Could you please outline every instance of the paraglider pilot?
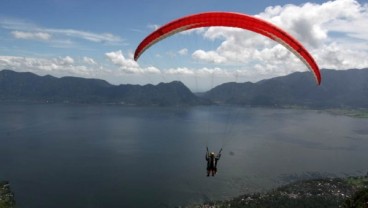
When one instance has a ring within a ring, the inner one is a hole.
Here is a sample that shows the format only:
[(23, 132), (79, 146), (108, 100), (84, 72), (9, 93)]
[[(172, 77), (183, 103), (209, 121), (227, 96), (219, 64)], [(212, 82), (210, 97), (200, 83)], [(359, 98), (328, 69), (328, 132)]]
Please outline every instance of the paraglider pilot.
[(214, 152), (209, 153), (208, 148), (207, 149), (207, 150), (205, 158), (207, 162), (207, 177), (210, 176), (210, 173), (213, 177), (216, 174), (217, 170), (217, 163), (221, 156), (221, 154), (222, 148), (216, 156)]

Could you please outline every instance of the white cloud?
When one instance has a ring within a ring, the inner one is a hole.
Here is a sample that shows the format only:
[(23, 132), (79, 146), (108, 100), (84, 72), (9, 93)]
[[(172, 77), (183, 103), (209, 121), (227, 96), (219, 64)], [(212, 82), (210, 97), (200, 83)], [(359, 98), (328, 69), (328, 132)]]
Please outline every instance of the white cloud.
[(75, 60), (69, 56), (56, 58), (49, 58), (51, 59), (43, 58), (36, 58), (13, 56), (0, 56), (0, 69), (11, 69), (17, 71), (21, 70), (30, 71), (41, 75), (50, 74), (56, 76), (61, 76), (72, 75), (86, 77), (93, 77), (96, 70), (87, 68), (85, 65), (79, 63), (75, 63)]
[(317, 53), (318, 55), (318, 60), (323, 63), (323, 67), (333, 69), (343, 69), (360, 68), (364, 68), (368, 67), (368, 54), (366, 51), (364, 52), (357, 50), (354, 49), (354, 47), (348, 47), (334, 42), (330, 44), (329, 44), (324, 47)]
[(71, 65), (74, 64), (74, 59), (69, 56), (67, 56), (63, 58), (56, 59), (59, 63), (61, 65), (65, 65), (63, 66), (67, 65)]
[(44, 40), (42, 41), (48, 40), (52, 37), (51, 36), (49, 33), (41, 32), (30, 32), (16, 31), (12, 31), (11, 33), (14, 37), (18, 39), (39, 40)]
[(97, 64), (93, 58), (87, 57), (83, 57), (83, 62), (90, 65), (94, 65)]
[(204, 67), (200, 68), (192, 68), (182, 67), (178, 67), (176, 68), (172, 68), (165, 70), (163, 70), (163, 74), (170, 75), (193, 76), (191, 77), (202, 77), (202, 78), (214, 76), (219, 77), (223, 77), (234, 76), (236, 72), (235, 71), (231, 71), (221, 68), (217, 67), (211, 68)]
[[(352, 23), (361, 18), (367, 15), (366, 6), (359, 4), (359, 2), (355, 0), (337, 0), (333, 1), (329, 1), (322, 4), (317, 4), (307, 3), (301, 6), (289, 5), (281, 7), (279, 6), (275, 8), (269, 6), (265, 11), (257, 16), (267, 19), (285, 29), (294, 35), (305, 44), (308, 44), (315, 47), (322, 43), (328, 36), (328, 32), (332, 31), (330, 27), (328, 27), (336, 21), (342, 21)], [(361, 26), (368, 25), (366, 23)]]
[(126, 69), (127, 73), (128, 72), (134, 73), (140, 71), (138, 63), (133, 60), (134, 59), (125, 58), (120, 49), (119, 51), (111, 52), (109, 52), (105, 54), (108, 59), (113, 63), (123, 69)]
[(192, 57), (197, 60), (208, 61), (206, 62), (214, 63), (218, 64), (223, 63), (227, 61), (226, 57), (219, 55), (216, 51), (212, 51), (196, 50), (197, 51), (193, 52)]
[(169, 70), (165, 71), (165, 74), (176, 75), (194, 75), (194, 71), (188, 68), (184, 67), (180, 67), (179, 68), (175, 68), (167, 69)]
[(106, 53), (105, 54), (109, 61), (110, 61), (114, 64), (119, 67), (121, 73), (132, 74), (158, 74), (162, 72), (157, 68), (152, 66), (150, 66), (145, 68), (141, 68), (137, 62), (133, 59), (133, 54), (129, 54), (127, 59), (124, 55), (120, 49), (119, 51), (115, 51)]
[(186, 48), (184, 48), (178, 51), (179, 56), (180, 55), (184, 56), (188, 54), (188, 49)]
[(159, 69), (153, 66), (149, 66), (149, 67), (142, 69), (142, 72), (149, 74), (160, 74), (161, 72)]
[(73, 29), (48, 28), (42, 27), (37, 25), (33, 23), (22, 20), (2, 18), (0, 20), (0, 27), (9, 30), (11, 30), (11, 34), (16, 38), (26, 39), (33, 40), (48, 40), (50, 41), (59, 40), (57, 41), (64, 40), (67, 38), (74, 38), (81, 39), (93, 42), (102, 43), (117, 44), (117, 43), (121, 44), (122, 38), (116, 35), (109, 33), (96, 33)]
[[(255, 16), (268, 20), (292, 34), (297, 39), (305, 46), (316, 60), (318, 64), (321, 68), (345, 69), (352, 68), (361, 68), (368, 67), (368, 49), (367, 45), (368, 35), (368, 3), (362, 4), (355, 0), (336, 0), (327, 2), (320, 4), (310, 3), (306, 3), (302, 5), (294, 5), (290, 4), (283, 6), (275, 6), (266, 8), (265, 11)], [(294, 55), (282, 46), (271, 40), (260, 35), (250, 32), (233, 28), (215, 27), (210, 27), (208, 30), (202, 33), (203, 37), (210, 40), (220, 40), (220, 44), (215, 49), (209, 50), (204, 50), (200, 49), (194, 52), (191, 56), (196, 60), (205, 61), (209, 63), (226, 64), (238, 64), (251, 65), (261, 73), (269, 72), (274, 76), (287, 74), (294, 71), (307, 70), (307, 67)]]
[(107, 43), (118, 43), (122, 41), (122, 39), (118, 36), (114, 35), (110, 33), (95, 33), (78, 30), (70, 29), (50, 29), (47, 28), (43, 29), (39, 29), (42, 31), (48, 32), (48, 33), (61, 35), (71, 37), (78, 38), (86, 40), (93, 42), (97, 42), (102, 43), (100, 42)]

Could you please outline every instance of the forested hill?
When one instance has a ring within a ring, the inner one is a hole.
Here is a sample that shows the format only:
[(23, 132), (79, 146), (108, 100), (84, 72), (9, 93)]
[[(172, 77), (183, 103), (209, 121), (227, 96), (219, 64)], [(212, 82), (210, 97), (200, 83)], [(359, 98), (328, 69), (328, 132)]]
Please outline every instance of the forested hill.
[(264, 80), (254, 83), (249, 82), (243, 83), (227, 83), (216, 87), (203, 95), (206, 98), (218, 103), (235, 104), (255, 106), (271, 106), (275, 107), (290, 106), (297, 106), (331, 108), (348, 107), (357, 108), (368, 108), (368, 69), (334, 70), (326, 70), (321, 70), (322, 78), (322, 82), (320, 86), (316, 85), (313, 75), (309, 72), (298, 72), (285, 76)]
[(35, 74), (27, 72), (16, 72), (9, 70), (2, 70), (0, 73), (0, 101), (44, 102), (53, 103), (115, 103), (129, 105), (156, 105), (161, 106), (184, 105), (193, 105), (202, 103), (201, 99), (194, 95), (185, 85), (180, 82), (176, 81), (169, 83), (161, 83), (157, 85), (146, 85), (142, 86), (138, 85), (112, 85), (105, 81), (96, 79), (89, 79), (73, 77), (68, 77), (58, 78), (51, 76), (39, 76)]

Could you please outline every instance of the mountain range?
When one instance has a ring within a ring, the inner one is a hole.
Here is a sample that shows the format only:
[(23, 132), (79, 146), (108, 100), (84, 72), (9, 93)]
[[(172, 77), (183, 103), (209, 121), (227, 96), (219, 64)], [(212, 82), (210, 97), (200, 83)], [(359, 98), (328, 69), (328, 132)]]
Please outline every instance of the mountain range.
[(74, 77), (67, 77), (57, 78), (49, 75), (41, 76), (28, 72), (16, 72), (9, 70), (2, 70), (0, 73), (0, 101), (42, 102), (53, 103), (109, 103), (129, 105), (153, 105), (162, 106), (185, 105), (192, 105), (201, 104), (203, 99), (197, 97), (183, 84), (177, 81), (155, 85), (148, 84), (143, 86), (137, 85), (112, 85), (103, 80), (95, 79), (89, 79)]
[(150, 105), (164, 106), (185, 105), (222, 104), (275, 107), (296, 106), (316, 108), (338, 108), (342, 107), (357, 108), (368, 108), (368, 69), (333, 70), (325, 69), (321, 71), (323, 81), (321, 85), (316, 85), (310, 72), (297, 72), (284, 76), (264, 80), (254, 83), (250, 82), (240, 83), (225, 83), (199, 95), (193, 94), (183, 83), (176, 81), (154, 85), (149, 84), (145, 85), (113, 85), (103, 80), (72, 77), (57, 78), (49, 75), (41, 76), (28, 72), (18, 72), (7, 70), (0, 71), (0, 101), (4, 102), (11, 101), (61, 103), (108, 103), (145, 106)]
[(296, 72), (286, 76), (273, 78), (253, 83), (249, 82), (243, 83), (226, 83), (218, 86), (205, 93), (204, 97), (218, 103), (257, 106), (272, 106), (276, 107), (291, 106), (300, 106), (316, 108), (344, 108), (348, 107), (357, 108), (368, 108), (368, 69), (332, 70), (323, 69), (321, 73), (323, 79), (321, 85), (316, 85), (310, 72)]

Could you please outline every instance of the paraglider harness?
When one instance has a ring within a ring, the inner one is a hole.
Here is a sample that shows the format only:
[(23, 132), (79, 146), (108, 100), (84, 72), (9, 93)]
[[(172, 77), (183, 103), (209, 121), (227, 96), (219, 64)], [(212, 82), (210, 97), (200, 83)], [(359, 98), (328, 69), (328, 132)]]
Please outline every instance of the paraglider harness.
[(210, 154), (208, 150), (208, 146), (207, 149), (206, 156), (205, 158), (207, 162), (207, 169), (208, 173), (207, 177), (211, 171), (212, 172), (212, 176), (214, 176), (214, 175), (217, 171), (217, 163), (221, 156), (222, 148), (220, 149), (219, 153), (215, 156), (214, 154)]

